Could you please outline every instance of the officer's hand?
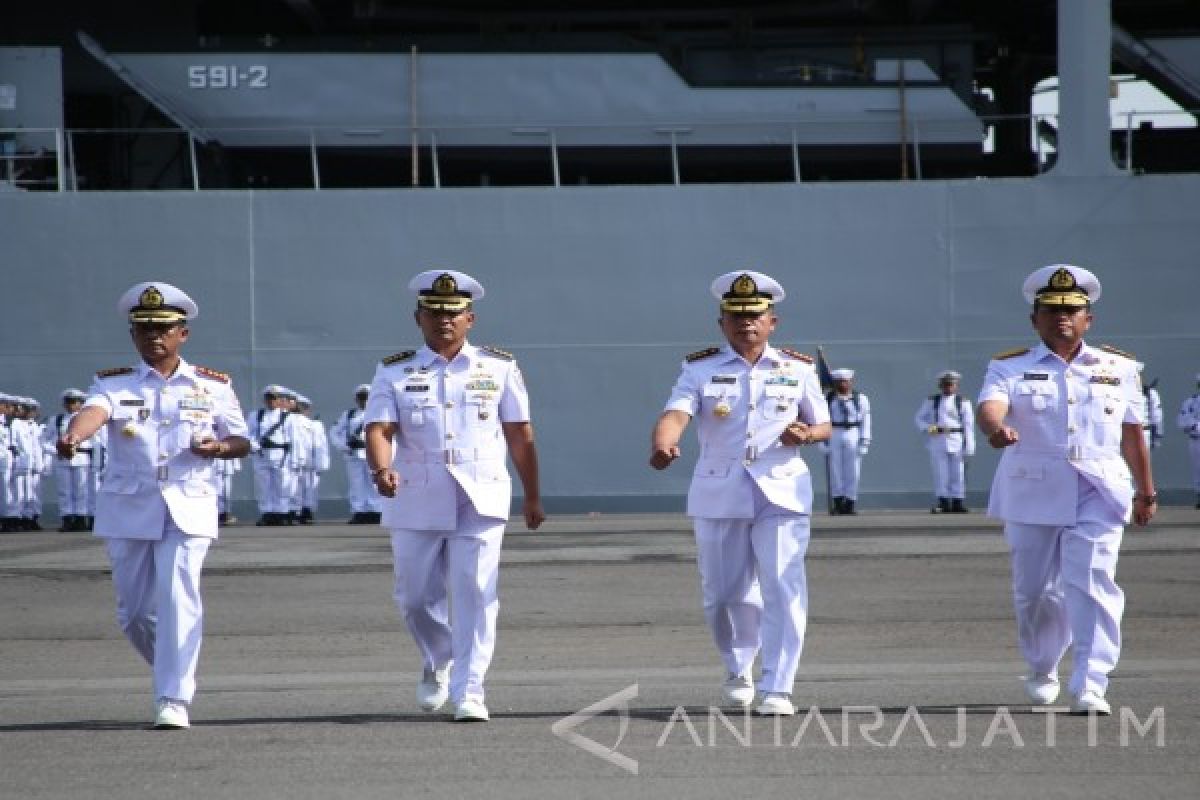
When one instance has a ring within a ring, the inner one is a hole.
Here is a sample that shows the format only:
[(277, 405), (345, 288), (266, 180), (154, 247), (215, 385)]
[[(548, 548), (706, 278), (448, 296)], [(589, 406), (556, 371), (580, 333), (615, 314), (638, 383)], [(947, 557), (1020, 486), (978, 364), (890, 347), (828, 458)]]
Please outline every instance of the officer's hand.
[(659, 446), (654, 449), (649, 462), (653, 469), (662, 470), (669, 466), (672, 462), (680, 457), (681, 453), (677, 444), (670, 446)]
[(1157, 499), (1152, 502), (1148, 502), (1140, 495), (1135, 495), (1133, 503), (1133, 518), (1135, 523), (1140, 526), (1145, 526), (1152, 520), (1157, 510)]
[(56, 450), (59, 456), (64, 459), (69, 459), (74, 457), (76, 453), (76, 448), (79, 443), (78, 438), (72, 434), (65, 434), (56, 441)]
[(993, 448), (1000, 449), (1013, 445), (1019, 441), (1019, 434), (1014, 428), (1003, 426), (988, 436), (988, 442)]
[(226, 449), (224, 443), (211, 436), (209, 436), (199, 440), (193, 439), (189, 450), (195, 455), (206, 458), (216, 458), (223, 454)]
[(531, 530), (536, 530), (546, 518), (540, 500), (531, 500), (527, 498), (523, 501), (523, 513), (527, 528)]
[(803, 446), (811, 443), (809, 431), (809, 427), (806, 423), (799, 421), (795, 421), (788, 425), (780, 437), (781, 443), (786, 446)]
[(399, 484), (399, 478), (398, 473), (394, 470), (389, 468), (376, 473), (372, 477), (376, 487), (382, 496), (390, 498), (394, 498)]

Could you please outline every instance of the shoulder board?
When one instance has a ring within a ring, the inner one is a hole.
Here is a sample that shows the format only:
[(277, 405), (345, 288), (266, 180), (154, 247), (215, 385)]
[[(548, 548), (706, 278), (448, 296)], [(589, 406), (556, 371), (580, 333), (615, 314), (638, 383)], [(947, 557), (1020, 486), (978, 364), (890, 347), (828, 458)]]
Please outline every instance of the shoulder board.
[(814, 359), (810, 356), (806, 354), (796, 350), (788, 348), (779, 348), (780, 352), (794, 359), (810, 364), (814, 363)]
[(1017, 348), (1000, 352), (992, 356), (992, 360), (1004, 360), (1025, 354), (1029, 352), (1030, 348), (1026, 347), (1024, 348)]
[(510, 361), (514, 360), (514, 356), (510, 352), (488, 345), (482, 345), (479, 349), (490, 354), (491, 355), (505, 361)]
[(194, 366), (194, 371), (200, 376), (222, 383), (230, 383), (230, 376), (226, 373), (222, 372), (202, 366)]
[(1136, 356), (1130, 353), (1107, 344), (1101, 344), (1099, 349), (1111, 354), (1117, 355), (1136, 361)]
[(691, 353), (685, 356), (685, 361), (692, 362), (712, 356), (720, 352), (720, 348), (716, 347), (712, 347)]
[(386, 366), (388, 366), (408, 360), (414, 356), (416, 352), (415, 350), (406, 350), (388, 356), (381, 359), (381, 363)]
[(121, 367), (117, 368), (113, 368), (97, 371), (96, 377), (101, 378), (105, 378), (128, 374), (132, 374), (135, 370), (131, 367)]

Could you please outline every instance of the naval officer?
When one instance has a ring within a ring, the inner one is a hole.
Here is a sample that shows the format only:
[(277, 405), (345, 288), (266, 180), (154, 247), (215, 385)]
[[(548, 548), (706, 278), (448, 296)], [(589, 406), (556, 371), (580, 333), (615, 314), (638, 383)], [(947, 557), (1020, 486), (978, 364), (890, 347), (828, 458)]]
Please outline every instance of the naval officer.
[(1024, 687), (1033, 704), (1050, 705), (1059, 693), (1058, 665), (1069, 646), (1074, 651), (1068, 688), (1073, 713), (1111, 713), (1105, 697), (1109, 675), (1119, 659), (1124, 596), (1114, 577), (1125, 523), (1148, 524), (1158, 507), (1143, 430), (1142, 397), (1135, 359), (1111, 347), (1090, 347), (1083, 339), (1093, 320), (1092, 305), (1101, 298), (1101, 283), (1089, 270), (1061, 263), (1036, 270), (1024, 281), (1023, 294), (1032, 305), (1031, 321), (1041, 343), (997, 355), (991, 360), (979, 398), (979, 429), (993, 447), (1005, 449), (992, 484), (988, 514), (1003, 520), (1010, 551), (1019, 648), (1030, 669)]
[(828, 444), (821, 447), (829, 453), (829, 480), (833, 514), (857, 514), (856, 507), (863, 459), (868, 453), (872, 435), (871, 410), (869, 397), (854, 386), (855, 371), (851, 369), (839, 368), (830, 373), (834, 383), (833, 389), (826, 394), (832, 430)]
[(94, 534), (105, 539), (116, 591), (118, 623), (135, 649), (152, 666), (157, 728), (188, 728), (188, 708), (196, 688), (195, 675), (202, 637), (201, 567), (211, 541), (217, 537), (217, 507), (212, 461), (246, 456), (250, 447), (241, 410), (227, 375), (183, 361), (178, 352), (189, 336), (188, 322), (198, 315), (197, 305), (180, 289), (159, 281), (135, 284), (119, 299), (118, 308), (129, 321), (132, 340), (143, 361), (139, 365), (99, 371), (84, 404), (56, 444), (60, 457), (69, 458), (103, 426), (108, 427), (109, 463), (97, 501)]
[[(74, 456), (68, 459), (60, 457), (54, 458), (54, 472), (59, 510), (61, 519), (60, 532), (83, 531), (88, 530), (89, 504), (89, 486), (94, 444), (90, 442), (76, 447)], [(55, 415), (42, 436), (49, 447), (53, 448), (58, 439), (65, 433), (71, 419), (80, 410), (87, 395), (77, 388), (67, 388), (61, 395), (63, 412)]]
[(1196, 377), (1198, 391), (1183, 401), (1176, 419), (1177, 427), (1189, 438), (1189, 453), (1191, 461), (1192, 483), (1196, 496), (1195, 508), (1200, 509), (1200, 372)]
[(705, 615), (727, 674), (721, 690), (726, 703), (749, 708), (756, 701), (752, 675), (755, 658), (761, 653), (757, 713), (783, 716), (795, 713), (790, 697), (802, 649), (807, 619), (807, 591), (804, 560), (809, 539), (812, 492), (810, 473), (800, 454), (800, 446), (829, 439), (829, 415), (810, 356), (771, 346), (768, 341), (778, 322), (773, 308), (786, 294), (773, 278), (755, 271), (734, 271), (718, 277), (710, 287), (721, 308), (718, 324), (728, 344), (689, 355), (652, 434), (651, 467), (663, 470), (680, 456), (679, 440), (690, 421), (696, 418), (700, 451), (687, 499), (687, 515), (693, 518)]
[(498, 566), (501, 544), (511, 502), (511, 484), (505, 463), (506, 448), (524, 487), (523, 515), (528, 528), (537, 529), (544, 519), (540, 498), (537, 458), (525, 384), (511, 353), (470, 344), (466, 337), (475, 320), (473, 305), (485, 291), (471, 276), (452, 270), (429, 270), (416, 275), (408, 286), (417, 296), (414, 318), (426, 345), (384, 358), (376, 370), (365, 409), (367, 462), (375, 485), (384, 497), (382, 524), (390, 530), (394, 559), (396, 603), (422, 655), (424, 670), (416, 694), (421, 709), (434, 712), (450, 699), (456, 721), (487, 721), (484, 680), (494, 649), (498, 603)]
[(945, 370), (938, 375), (938, 391), (923, 402), (915, 417), (916, 427), (926, 435), (926, 444), (930, 455), (936, 501), (932, 513), (966, 513), (965, 501), (965, 459), (974, 455), (975, 447), (973, 411), (970, 404), (964, 400), (959, 392), (961, 374), (952, 370)]

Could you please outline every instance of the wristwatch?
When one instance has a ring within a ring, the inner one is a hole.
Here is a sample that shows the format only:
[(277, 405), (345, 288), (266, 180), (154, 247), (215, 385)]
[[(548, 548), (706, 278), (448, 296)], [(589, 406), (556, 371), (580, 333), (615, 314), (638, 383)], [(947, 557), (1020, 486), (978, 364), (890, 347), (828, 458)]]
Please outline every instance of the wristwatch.
[(1147, 495), (1143, 494), (1139, 495), (1135, 495), (1135, 499), (1141, 500), (1146, 505), (1156, 504), (1158, 499), (1157, 493)]

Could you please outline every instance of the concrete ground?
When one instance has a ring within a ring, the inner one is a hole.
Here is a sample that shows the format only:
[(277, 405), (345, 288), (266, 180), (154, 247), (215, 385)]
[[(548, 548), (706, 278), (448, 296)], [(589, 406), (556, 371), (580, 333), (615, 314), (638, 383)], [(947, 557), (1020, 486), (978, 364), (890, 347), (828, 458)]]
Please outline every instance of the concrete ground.
[(692, 541), (686, 520), (676, 515), (610, 515), (554, 518), (535, 534), (514, 523), (505, 542), (499, 641), (488, 684), (492, 723), (466, 726), (417, 711), (413, 693), (419, 659), (391, 604), (389, 541), (380, 529), (329, 524), (291, 529), (229, 528), (210, 553), (205, 574), (206, 633), (191, 731), (150, 731), (149, 671), (120, 636), (113, 619), (111, 587), (101, 546), (85, 533), (0, 535), (0, 798), (154, 798), (641, 797), (834, 797), (855, 798), (1194, 797), (1200, 777), (1200, 511), (1167, 508), (1153, 527), (1128, 531), (1117, 576), (1127, 594), (1124, 655), (1109, 688), (1115, 716), (1092, 719), (1032, 713), (1023, 696), (1009, 596), (1007, 556), (998, 525), (980, 516), (874, 511), (855, 517), (816, 517), (809, 558), (810, 626), (794, 698), (802, 714), (781, 723), (711, 710), (722, 675), (700, 610)]

